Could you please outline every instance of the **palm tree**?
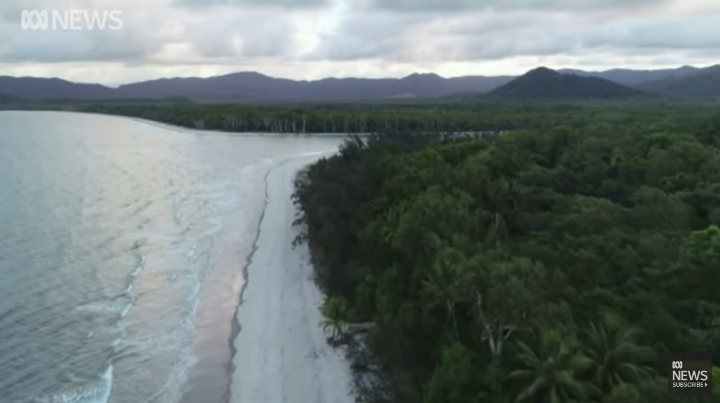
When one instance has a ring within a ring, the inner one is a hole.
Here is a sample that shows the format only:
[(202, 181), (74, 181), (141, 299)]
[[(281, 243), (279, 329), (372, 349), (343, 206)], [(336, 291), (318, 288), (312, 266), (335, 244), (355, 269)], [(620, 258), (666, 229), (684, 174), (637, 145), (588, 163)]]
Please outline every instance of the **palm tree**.
[(622, 328), (618, 325), (600, 326), (591, 323), (589, 329), (586, 333), (586, 354), (592, 362), (592, 381), (606, 393), (615, 387), (625, 383), (634, 382), (653, 374), (653, 370), (643, 364), (652, 358), (652, 350), (644, 346), (638, 346), (635, 341), (636, 331), (632, 329)]
[(446, 310), (446, 320), (448, 324), (452, 322), (456, 339), (459, 339), (459, 334), (455, 312), (455, 307), (457, 303), (468, 299), (469, 295), (467, 292), (467, 277), (462, 266), (464, 257), (457, 250), (450, 249), (440, 251), (428, 275), (427, 279), (423, 282), (424, 290), (430, 301), (427, 307), (431, 308), (440, 305), (444, 305)]
[(332, 296), (327, 298), (321, 308), (322, 318), (321, 324), (324, 330), (332, 329), (332, 340), (335, 341), (337, 336), (341, 335), (344, 329), (347, 318), (347, 302), (341, 297)]
[(526, 384), (517, 397), (516, 402), (529, 401), (548, 403), (564, 403), (574, 399), (584, 401), (592, 387), (578, 379), (580, 374), (588, 368), (590, 361), (571, 343), (563, 341), (557, 332), (546, 332), (541, 338), (539, 348), (537, 352), (523, 342), (517, 342), (521, 352), (515, 358), (526, 367), (510, 373), (509, 377), (526, 380)]

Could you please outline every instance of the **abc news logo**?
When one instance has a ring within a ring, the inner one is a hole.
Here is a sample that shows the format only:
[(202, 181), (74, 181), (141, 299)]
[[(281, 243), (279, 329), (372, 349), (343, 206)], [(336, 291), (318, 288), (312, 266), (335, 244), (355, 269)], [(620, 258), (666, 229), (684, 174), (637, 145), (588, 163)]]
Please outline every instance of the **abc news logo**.
[(668, 386), (669, 396), (712, 396), (712, 353), (696, 353), (669, 353), (669, 369)]

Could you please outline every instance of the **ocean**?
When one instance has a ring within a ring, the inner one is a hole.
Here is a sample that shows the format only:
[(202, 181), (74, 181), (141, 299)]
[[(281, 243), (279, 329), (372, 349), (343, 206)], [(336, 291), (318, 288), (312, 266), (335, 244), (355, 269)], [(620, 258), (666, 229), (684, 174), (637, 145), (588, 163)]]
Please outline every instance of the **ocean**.
[[(1, 112), (0, 117), (0, 403), (193, 403), (228, 402), (234, 349), (233, 329), (243, 323), (234, 323), (244, 279), (243, 274), (252, 253), (266, 201), (266, 176), (275, 166), (293, 158), (335, 150), (342, 140), (336, 137), (305, 137), (203, 133), (110, 116), (54, 112)], [(201, 397), (193, 396), (193, 390), (213, 390)]]

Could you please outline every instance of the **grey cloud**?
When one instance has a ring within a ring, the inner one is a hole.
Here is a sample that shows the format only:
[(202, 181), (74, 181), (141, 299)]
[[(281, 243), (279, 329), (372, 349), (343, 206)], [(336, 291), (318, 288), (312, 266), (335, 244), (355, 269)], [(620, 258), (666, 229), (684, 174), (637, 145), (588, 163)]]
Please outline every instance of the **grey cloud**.
[(241, 55), (246, 58), (283, 56), (292, 50), (293, 46), (292, 34), (285, 31), (270, 31), (266, 35), (246, 37), (242, 47)]
[(583, 45), (590, 48), (597, 47), (642, 49), (651, 52), (661, 49), (715, 49), (720, 48), (720, 32), (717, 28), (717, 23), (720, 19), (720, 15), (691, 16), (679, 19), (668, 19), (642, 23), (633, 25), (625, 25), (613, 24), (605, 30), (595, 30), (583, 39)]
[(531, 13), (473, 13), (469, 15), (449, 18), (438, 16), (427, 18), (414, 14), (399, 16), (390, 12), (369, 12), (368, 14), (354, 13), (346, 17), (337, 32), (325, 39), (319, 48), (317, 58), (328, 58), (336, 60), (348, 60), (372, 58), (408, 62), (441, 62), (500, 59), (508, 56), (533, 54), (540, 55), (561, 52), (578, 41), (570, 35), (556, 33), (554, 29), (562, 22), (577, 26), (576, 19), (567, 22), (562, 15), (543, 14), (539, 16)]
[(671, 1), (669, 0), (370, 0), (371, 8), (399, 11), (446, 11), (489, 10), (518, 10), (522, 9), (540, 11), (560, 10), (575, 11), (583, 11), (605, 9), (624, 9), (636, 7), (657, 6)]
[(182, 22), (183, 28), (183, 33), (180, 40), (191, 44), (201, 57), (212, 59), (230, 58), (235, 59), (246, 59), (256, 57), (282, 57), (291, 53), (295, 44), (295, 36), (297, 27), (292, 21), (291, 15), (277, 13), (271, 10), (207, 10), (201, 13), (195, 12), (185, 16)]
[(148, 56), (157, 50), (146, 41), (114, 37), (97, 33), (57, 32), (52, 37), (36, 32), (23, 31), (13, 35), (12, 40), (3, 42), (0, 46), (0, 62), (10, 63), (23, 62), (51, 63), (81, 61), (125, 61), (136, 60)]
[(391, 13), (381, 12), (353, 12), (340, 21), (338, 29), (330, 35), (323, 37), (319, 46), (308, 58), (315, 59), (326, 59), (347, 61), (351, 60), (381, 58), (397, 59), (402, 57), (402, 53), (405, 48), (406, 36), (414, 28), (427, 22), (425, 18), (417, 16), (398, 16)]
[(45, 0), (4, 0), (0, 2), (0, 23), (7, 24), (20, 24), (22, 10), (31, 9), (37, 9), (50, 8), (53, 4)]
[(396, 49), (401, 48), (401, 41), (397, 39), (391, 39), (383, 41), (369, 41), (356, 37), (347, 37), (340, 40), (337, 40), (324, 51), (311, 55), (310, 59), (328, 59), (340, 61), (348, 61), (364, 59), (383, 58), (391, 59), (395, 56), (399, 56)]
[[(110, 61), (123, 63), (140, 64), (148, 62), (179, 63), (198, 57), (212, 63), (212, 59), (246, 59), (256, 57), (274, 57), (290, 53), (294, 44), (295, 27), (286, 16), (278, 15), (270, 10), (205, 10), (201, 12), (175, 9), (127, 8), (123, 13), (124, 28), (119, 31), (21, 31), (19, 15), (5, 22), (0, 20), (0, 63), (32, 62), (37, 63)], [(0, 11), (9, 9), (8, 3), (0, 4)]]
[[(59, 0), (2, 0), (0, 3), (0, 21), (7, 23), (15, 23), (20, 21), (22, 10), (62, 10), (104, 8), (118, 9), (121, 3), (110, 3), (106, 1), (98, 0), (67, 0), (63, 1)], [(111, 7), (106, 6), (111, 5)]]
[[(523, 56), (566, 56), (570, 58), (614, 57), (648, 56), (671, 53), (682, 59), (686, 53), (703, 57), (720, 49), (720, 31), (716, 28), (720, 15), (682, 16), (662, 19), (658, 14), (620, 11), (637, 6), (661, 4), (662, 0), (383, 0), (343, 0), (349, 8), (337, 7), (332, 16), (324, 19), (332, 31), (323, 37), (314, 51), (300, 58), (303, 62), (368, 60), (390, 66), (393, 62), (436, 63), (459, 61), (486, 61)], [(126, 8), (126, 29), (120, 32), (31, 32), (19, 30), (19, 10), (57, 4), (57, 0), (0, 0), (0, 62), (17, 62), (114, 61), (120, 63), (206, 64), (241, 63), (272, 60), (279, 64), (292, 59), (305, 39), (297, 36), (299, 24), (314, 24), (298, 9), (323, 6), (332, 0), (133, 0), (136, 6)], [(173, 22), (183, 28), (170, 34), (163, 31), (163, 24)], [(270, 7), (297, 8), (284, 14)], [(99, 5), (100, 0), (68, 0), (77, 4), (81, 1)], [(411, 9), (437, 12), (396, 12)], [(466, 10), (462, 13), (448, 13), (441, 10)], [(377, 8), (369, 8), (367, 2), (374, 2)], [(122, 0), (101, 0), (106, 4)], [(238, 6), (216, 8), (211, 5)], [(577, 13), (583, 6), (587, 12)], [(169, 4), (184, 4), (173, 8)]]
[[(218, 25), (210, 26), (203, 24), (194, 26), (188, 34), (189, 39), (201, 55), (210, 58), (232, 58), (237, 57), (244, 58), (281, 56), (290, 52), (294, 44), (294, 27), (287, 19), (268, 16), (254, 16), (236, 19)], [(274, 24), (266, 23), (271, 18)]]
[[(92, 62), (99, 61), (126, 62), (146, 58), (161, 49), (162, 43), (157, 32), (157, 23), (141, 12), (133, 12), (132, 2), (115, 0), (3, 0), (0, 5), (0, 63), (18, 63), (22, 62), (47, 63), (86, 61)], [(77, 31), (57, 30), (37, 31), (23, 30), (21, 26), (21, 10), (101, 10), (118, 9), (123, 12), (122, 19), (125, 25), (123, 29), (118, 31), (90, 30)]]
[(173, 0), (173, 4), (183, 7), (198, 8), (221, 6), (264, 8), (278, 8), (301, 9), (311, 9), (323, 7), (330, 5), (330, 0)]
[(162, 39), (157, 32), (157, 26), (140, 20), (136, 20), (124, 17), (125, 27), (120, 31), (105, 30), (87, 30), (77, 31), (55, 30), (40, 31), (22, 30), (19, 19), (6, 22), (0, 22), (0, 37), (4, 38), (0, 43), (0, 62), (12, 63), (21, 62), (49, 63), (56, 62), (87, 61), (111, 61), (120, 62), (136, 60), (146, 58), (159, 51), (163, 45)]
[(379, 59), (390, 61), (417, 62), (486, 61), (521, 56), (579, 55), (604, 52), (618, 55), (651, 54), (667, 50), (720, 49), (720, 32), (716, 27), (720, 15), (684, 16), (668, 19), (646, 19), (630, 16), (620, 21), (604, 19), (593, 13), (573, 16), (563, 12), (534, 13), (525, 11), (487, 12), (470, 12), (452, 16), (411, 13), (400, 15), (390, 12), (369, 11), (349, 14), (334, 34), (324, 40), (314, 57), (338, 60)]
[(489, 43), (477, 40), (466, 43), (459, 54), (461, 55), (460, 61), (465, 60), (496, 60), (514, 56), (547, 56), (556, 54), (571, 53), (576, 53), (579, 48), (573, 39), (567, 36), (554, 36), (546, 37), (539, 35), (534, 38), (523, 40), (518, 40), (515, 38), (505, 38)]

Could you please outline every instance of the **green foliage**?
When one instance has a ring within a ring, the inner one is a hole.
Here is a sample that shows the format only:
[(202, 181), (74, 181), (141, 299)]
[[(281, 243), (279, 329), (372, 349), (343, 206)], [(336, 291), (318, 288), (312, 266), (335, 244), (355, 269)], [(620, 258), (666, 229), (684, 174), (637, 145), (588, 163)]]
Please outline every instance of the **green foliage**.
[(591, 379), (603, 392), (610, 392), (622, 385), (640, 381), (653, 373), (652, 369), (645, 366), (653, 357), (652, 349), (646, 346), (636, 345), (636, 332), (628, 327), (617, 324), (601, 325), (590, 324), (590, 328), (585, 333), (585, 350), (588, 357), (592, 360)]
[(574, 400), (585, 401), (595, 390), (594, 386), (581, 381), (581, 374), (588, 369), (591, 364), (591, 360), (582, 354), (579, 347), (575, 341), (570, 339), (563, 339), (559, 332), (547, 330), (543, 333), (536, 348), (531, 347), (523, 342), (518, 342), (519, 351), (516, 357), (520, 364), (521, 369), (516, 370), (509, 374), (510, 379), (517, 379), (525, 383), (516, 398), (516, 402), (531, 401), (542, 403), (560, 403)]
[[(667, 401), (667, 351), (713, 351), (717, 365), (720, 347), (720, 214), (720, 150), (713, 145), (720, 132), (711, 113), (687, 111), (637, 111), (633, 118), (611, 109), (577, 109), (564, 112), (549, 111), (545, 122), (530, 128), (535, 112), (514, 115), (528, 129), (482, 139), (387, 134), (348, 141), (338, 155), (313, 164), (298, 179), (295, 201), (300, 210), (301, 239), (310, 244), (319, 284), (330, 296), (347, 300), (347, 320), (376, 322), (377, 328), (367, 347), (378, 359), (392, 395), (383, 399), (401, 403), (433, 402), (644, 403)], [(551, 127), (557, 116), (564, 116), (563, 126)]]
[(331, 296), (326, 299), (321, 308), (321, 313), (323, 317), (321, 324), (324, 330), (331, 329), (332, 331), (332, 337), (335, 338), (342, 334), (346, 322), (348, 318), (348, 309), (346, 300), (340, 297), (335, 296)]
[(705, 229), (690, 233), (683, 242), (679, 252), (678, 263), (675, 268), (670, 285), (676, 297), (683, 298), (700, 298), (706, 301), (720, 303), (720, 293), (718, 293), (717, 286), (720, 282), (720, 228), (713, 225)]
[(473, 376), (476, 370), (473, 366), (472, 359), (472, 352), (460, 343), (455, 343), (442, 348), (441, 358), (439, 363), (426, 387), (423, 402), (426, 403), (460, 403), (477, 400), (484, 397), (478, 389), (478, 385), (477, 380)]
[[(516, 105), (465, 103), (444, 103), (440, 102), (405, 104), (398, 103), (372, 104), (337, 103), (330, 105), (306, 103), (294, 104), (192, 104), (155, 102), (151, 103), (105, 103), (79, 104), (73, 108), (87, 112), (136, 117), (194, 129), (235, 132), (286, 133), (300, 134), (307, 133), (379, 133), (402, 132), (442, 133), (473, 132), (493, 133), (524, 129), (536, 130), (540, 129), (551, 130), (557, 127), (577, 128), (604, 122), (614, 124), (644, 123), (659, 128), (697, 126), (698, 131), (703, 130), (703, 142), (715, 142), (718, 124), (712, 115), (716, 111), (712, 106), (692, 105), (676, 109), (628, 104), (614, 105), (601, 108), (581, 108), (569, 105), (536, 105), (532, 107)], [(64, 108), (60, 106), (46, 105), (39, 108)]]

